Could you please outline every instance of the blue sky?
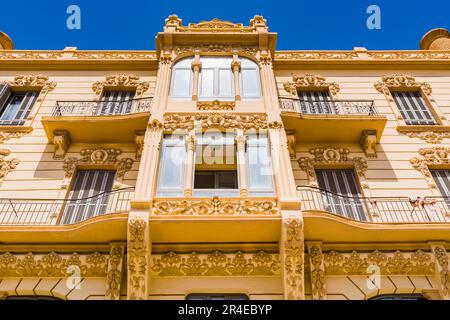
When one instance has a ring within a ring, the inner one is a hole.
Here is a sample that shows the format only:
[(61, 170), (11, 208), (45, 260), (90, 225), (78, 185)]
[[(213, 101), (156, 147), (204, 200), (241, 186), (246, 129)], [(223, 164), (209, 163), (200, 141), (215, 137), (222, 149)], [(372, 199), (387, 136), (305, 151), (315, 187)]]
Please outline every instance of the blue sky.
[[(270, 30), (278, 33), (277, 49), (326, 50), (351, 49), (356, 46), (363, 46), (369, 49), (417, 49), (420, 39), (426, 31), (438, 27), (450, 28), (450, 0), (429, 0), (425, 1), (409, 0), (308, 0), (230, 0), (226, 1), (202, 0), (121, 0), (33, 0), (11, 1), (2, 0), (0, 8), (0, 30), (5, 32), (12, 38), (16, 49), (61, 49), (67, 46), (76, 46), (80, 49), (117, 50), (141, 50), (154, 49), (154, 38), (157, 32), (162, 30), (165, 18), (170, 14), (175, 13), (183, 20), (183, 24), (218, 18), (246, 24), (256, 14), (261, 14), (267, 19)], [(381, 30), (369, 30), (366, 26), (367, 15), (366, 10), (369, 5), (378, 5), (381, 9)], [(69, 30), (66, 26), (67, 15), (66, 10), (69, 5), (78, 5), (81, 10), (81, 30)]]

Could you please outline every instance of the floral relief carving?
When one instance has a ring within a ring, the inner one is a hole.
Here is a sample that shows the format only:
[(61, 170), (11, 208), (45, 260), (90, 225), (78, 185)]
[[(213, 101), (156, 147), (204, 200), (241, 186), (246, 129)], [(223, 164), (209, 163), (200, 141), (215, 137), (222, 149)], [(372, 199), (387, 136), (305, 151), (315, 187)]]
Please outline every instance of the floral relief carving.
[(439, 266), (439, 277), (441, 282), (442, 292), (444, 296), (450, 296), (450, 280), (449, 259), (448, 254), (443, 246), (434, 246), (433, 249), (434, 255), (437, 262)]
[(176, 199), (170, 200), (160, 199), (154, 200), (152, 212), (153, 215), (275, 215), (279, 213), (279, 208), (278, 203), (275, 199), (259, 200), (239, 199), (235, 200), (227, 199), (222, 199), (218, 197), (214, 197), (211, 199), (191, 199), (187, 200), (183, 199)]
[(372, 273), (370, 266), (378, 266), (382, 275), (433, 275), (435, 266), (431, 253), (420, 250), (412, 252), (403, 252), (399, 251), (391, 252), (381, 252), (376, 250), (372, 252), (364, 253), (354, 251), (350, 253), (340, 253), (336, 251), (332, 251), (324, 254), (325, 274), (328, 275), (371, 275)]
[(14, 138), (19, 138), (29, 133), (30, 132), (24, 131), (0, 131), (0, 144), (2, 144), (7, 140)]
[(77, 158), (73, 157), (66, 159), (63, 163), (63, 169), (65, 173), (65, 178), (71, 178), (77, 166), (82, 165), (114, 165), (117, 169), (117, 175), (119, 178), (123, 177), (125, 173), (131, 169), (134, 162), (134, 159), (128, 158), (118, 159), (118, 156), (122, 154), (122, 151), (118, 149), (112, 148), (96, 147), (98, 148), (92, 148), (82, 149), (80, 152), (81, 158)]
[(284, 259), (285, 289), (285, 295), (288, 300), (300, 300), (304, 299), (304, 247), (303, 222), (300, 216), (291, 215), (284, 219), (283, 222), (285, 230), (285, 237), (283, 245), (284, 255)]
[(197, 104), (197, 109), (200, 110), (234, 110), (235, 108), (235, 102), (233, 101), (223, 101), (216, 100), (212, 101), (198, 101)]
[(258, 51), (257, 47), (247, 47), (234, 45), (212, 44), (201, 44), (194, 46), (178, 46), (173, 50), (178, 58), (181, 56), (189, 56), (194, 55), (197, 51), (201, 54), (224, 54), (229, 55), (234, 52), (235, 52), (239, 55), (251, 57), (255, 57)]
[(448, 131), (422, 131), (424, 132), (418, 131), (408, 131), (410, 132), (405, 132), (408, 137), (413, 138), (418, 138), (427, 142), (427, 143), (436, 144), (441, 143), (444, 138), (450, 138), (450, 132)]
[(431, 148), (422, 148), (418, 151), (421, 157), (416, 157), (410, 160), (410, 162), (414, 168), (422, 173), (427, 181), (430, 187), (436, 188), (436, 185), (432, 176), (429, 166), (448, 165), (449, 161), (450, 148), (444, 147), (433, 147)]
[(72, 266), (79, 267), (81, 277), (105, 277), (107, 273), (107, 256), (97, 252), (87, 255), (81, 255), (75, 252), (70, 255), (51, 252), (47, 254), (38, 254), (30, 252), (26, 254), (14, 254), (6, 252), (0, 255), (0, 278), (15, 277), (67, 277), (73, 274)]
[(122, 276), (122, 268), (124, 252), (124, 246), (116, 245), (111, 248), (108, 266), (108, 271), (106, 276), (107, 280), (107, 286), (105, 296), (112, 300), (118, 300), (120, 297), (120, 287)]
[(325, 273), (323, 265), (323, 260), (324, 258), (320, 246), (316, 245), (309, 246), (309, 254), (311, 269), (311, 275), (312, 293), (313, 299), (322, 300), (326, 298), (325, 279)]
[(149, 88), (149, 82), (139, 81), (140, 77), (136, 75), (116, 74), (118, 75), (113, 75), (107, 76), (104, 81), (98, 81), (93, 84), (92, 88), (98, 99), (101, 96), (105, 88), (114, 87), (124, 87), (131, 88), (136, 90), (136, 97), (141, 97)]
[(308, 90), (322, 88), (327, 88), (332, 96), (336, 96), (340, 89), (339, 85), (334, 82), (327, 82), (325, 77), (309, 74), (303, 76), (297, 75), (292, 76), (293, 81), (288, 81), (283, 83), (284, 90), (293, 95), (297, 96), (297, 90)]
[(147, 257), (147, 247), (145, 237), (146, 229), (148, 225), (146, 220), (140, 219), (134, 219), (129, 222), (128, 255), (128, 267), (129, 281), (130, 299), (134, 300), (139, 299), (146, 299), (145, 295), (146, 289)]
[(11, 159), (6, 161), (5, 157), (9, 155), (11, 151), (7, 149), (0, 149), (0, 182), (4, 182), (3, 181), (8, 173), (15, 169), (18, 165), (20, 161), (16, 158)]
[(376, 82), (374, 85), (377, 90), (387, 96), (390, 96), (390, 89), (401, 89), (416, 88), (420, 89), (425, 95), (430, 96), (432, 92), (432, 89), (430, 84), (423, 82), (417, 82), (415, 78), (411, 76), (399, 74), (394, 74), (396, 75), (383, 76), (381, 82)]
[(245, 130), (256, 129), (267, 129), (268, 126), (267, 121), (267, 114), (241, 114), (219, 113), (202, 113), (200, 114), (169, 114), (164, 117), (164, 130), (169, 131), (180, 129), (189, 131), (195, 128), (204, 128), (202, 129), (217, 127), (227, 129), (241, 129)]
[(365, 173), (368, 169), (367, 160), (361, 157), (349, 157), (350, 151), (346, 148), (320, 147), (311, 149), (308, 151), (314, 157), (301, 157), (297, 160), (301, 170), (305, 171), (308, 177), (310, 184), (316, 186), (318, 185), (315, 173), (315, 167), (319, 165), (324, 166), (329, 166), (347, 164), (352, 165), (360, 178), (365, 178)]
[(172, 251), (165, 254), (157, 255), (153, 255), (153, 262), (151, 268), (152, 274), (159, 277), (174, 276), (268, 276), (279, 275), (280, 268), (279, 255), (262, 251), (255, 253), (244, 253), (240, 251), (233, 253), (224, 253), (220, 251), (216, 251), (206, 254), (202, 254), (195, 252), (187, 254), (179, 254)]
[(13, 81), (9, 81), (3, 82), (6, 84), (14, 88), (20, 89), (21, 88), (38, 88), (40, 91), (39, 95), (36, 100), (36, 102), (41, 102), (48, 92), (54, 90), (56, 86), (56, 82), (49, 81), (49, 77), (45, 75), (39, 74), (32, 74), (28, 75), (19, 75), (15, 77)]

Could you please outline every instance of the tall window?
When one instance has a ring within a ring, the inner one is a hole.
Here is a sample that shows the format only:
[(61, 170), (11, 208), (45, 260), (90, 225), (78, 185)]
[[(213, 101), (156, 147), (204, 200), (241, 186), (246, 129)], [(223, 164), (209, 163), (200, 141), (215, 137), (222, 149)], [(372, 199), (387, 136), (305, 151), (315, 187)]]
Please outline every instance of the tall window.
[[(198, 80), (198, 96), (200, 100), (234, 100), (236, 94), (236, 90), (240, 90), (240, 96), (244, 99), (260, 98), (260, 90), (259, 69), (257, 64), (249, 59), (243, 58), (239, 58), (240, 64), (241, 65), (238, 78), (239, 84), (238, 89), (236, 89), (235, 78), (231, 65), (234, 58), (230, 57), (200, 57), (201, 69)], [(193, 58), (187, 58), (177, 62), (173, 67), (171, 87), (171, 97), (178, 98), (191, 98), (193, 94), (194, 75), (192, 71), (192, 66)]]
[(9, 86), (5, 85), (0, 85), (0, 125), (23, 125), (27, 119), (30, 112), (40, 92), (28, 91), (30, 92), (13, 92)]
[(443, 197), (450, 197), (450, 170), (430, 170), (433, 177)]
[(105, 91), (103, 94), (101, 103), (99, 105), (97, 112), (100, 115), (108, 115), (127, 114), (131, 112), (132, 105), (135, 92), (133, 91)]
[(336, 113), (336, 112), (330, 97), (329, 91), (298, 91), (298, 95), (300, 100), (300, 107), (301, 113), (308, 114), (332, 114)]
[(399, 110), (407, 125), (433, 125), (437, 124), (435, 119), (432, 114), (419, 91), (412, 91), (400, 92), (394, 91), (392, 95)]
[(116, 172), (111, 170), (80, 170), (77, 171), (73, 185), (69, 194), (68, 200), (61, 220), (61, 224), (70, 224), (79, 222), (97, 216), (104, 214), (107, 210), (108, 205), (109, 193), (112, 189), (115, 175)]
[(318, 180), (319, 186), (322, 190), (326, 210), (355, 220), (365, 221), (366, 217), (363, 203), (361, 200), (361, 193), (353, 170), (316, 170), (316, 175)]

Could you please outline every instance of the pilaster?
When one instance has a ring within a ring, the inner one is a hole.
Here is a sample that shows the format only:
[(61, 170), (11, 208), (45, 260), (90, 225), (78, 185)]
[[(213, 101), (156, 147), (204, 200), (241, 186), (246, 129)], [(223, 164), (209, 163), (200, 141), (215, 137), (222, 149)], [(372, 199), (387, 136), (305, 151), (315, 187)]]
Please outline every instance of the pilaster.
[(124, 267), (123, 267), (125, 248), (125, 243), (112, 243), (108, 262), (107, 281), (107, 285), (105, 297), (108, 300), (119, 300), (120, 297), (122, 278), (124, 271)]
[(450, 300), (450, 280), (449, 261), (449, 257), (447, 251), (442, 243), (432, 243), (431, 246), (435, 259), (435, 270), (436, 278), (438, 285), (440, 295), (443, 300)]
[(322, 253), (321, 246), (321, 242), (309, 242), (307, 243), (309, 258), (311, 274), (312, 296), (312, 300), (326, 300), (327, 298), (325, 283), (325, 276), (324, 257)]

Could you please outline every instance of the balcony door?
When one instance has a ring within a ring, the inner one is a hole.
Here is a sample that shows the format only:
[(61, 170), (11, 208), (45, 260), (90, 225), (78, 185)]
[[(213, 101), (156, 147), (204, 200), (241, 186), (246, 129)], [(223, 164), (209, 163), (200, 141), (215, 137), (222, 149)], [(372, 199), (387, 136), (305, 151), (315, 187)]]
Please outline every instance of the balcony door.
[(131, 112), (133, 101), (134, 95), (135, 97), (135, 92), (131, 91), (105, 91), (103, 95), (102, 100), (99, 105), (97, 112), (98, 115), (118, 115), (127, 114)]
[(109, 170), (78, 170), (73, 185), (70, 191), (67, 203), (65, 207), (63, 215), (60, 224), (71, 224), (83, 221), (90, 218), (104, 214), (107, 210), (109, 197), (109, 193), (112, 189), (115, 175), (115, 171)]
[(298, 91), (298, 95), (300, 100), (300, 109), (301, 113), (306, 114), (336, 114), (336, 110), (334, 104), (332, 103), (329, 91)]
[(441, 193), (448, 208), (450, 208), (450, 170), (430, 170), (433, 178)]
[(364, 204), (361, 200), (361, 193), (353, 170), (316, 170), (316, 173), (319, 185), (322, 190), (322, 197), (324, 204), (325, 210), (330, 212), (356, 220), (363, 221), (367, 220), (364, 208)]

